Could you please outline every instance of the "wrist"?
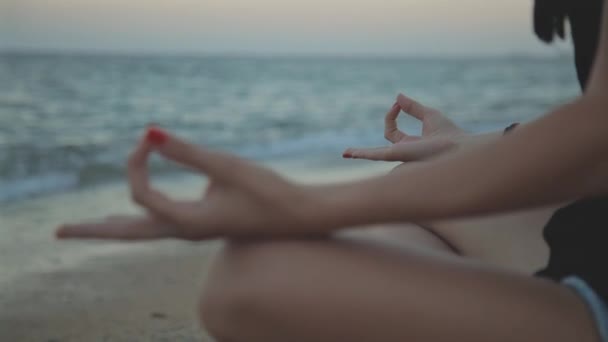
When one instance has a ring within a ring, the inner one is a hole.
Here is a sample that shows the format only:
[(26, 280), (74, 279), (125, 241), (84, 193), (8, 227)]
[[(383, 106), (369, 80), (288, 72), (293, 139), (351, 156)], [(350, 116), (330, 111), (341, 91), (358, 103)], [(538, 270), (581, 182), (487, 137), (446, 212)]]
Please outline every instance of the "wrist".
[(324, 233), (350, 227), (358, 226), (370, 223), (379, 222), (378, 212), (373, 207), (374, 203), (378, 203), (378, 197), (370, 184), (374, 180), (371, 179), (334, 185), (314, 185), (305, 187), (306, 195), (307, 199), (301, 207), (301, 211), (306, 227), (302, 228), (310, 232)]

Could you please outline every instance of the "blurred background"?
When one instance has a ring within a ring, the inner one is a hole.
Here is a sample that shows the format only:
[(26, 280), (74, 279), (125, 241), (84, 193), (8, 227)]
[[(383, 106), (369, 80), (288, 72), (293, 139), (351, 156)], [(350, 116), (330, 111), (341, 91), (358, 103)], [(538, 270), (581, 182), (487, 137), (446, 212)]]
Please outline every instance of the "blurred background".
[[(401, 91), (429, 106), (437, 108), (472, 133), (505, 128), (510, 123), (535, 118), (553, 106), (567, 101), (579, 93), (569, 41), (549, 46), (538, 41), (532, 31), (532, 1), (528, 0), (256, 0), (0, 0), (0, 261), (0, 340), (23, 341), (27, 335), (53, 340), (120, 340), (110, 326), (120, 317), (121, 327), (142, 325), (132, 335), (163, 329), (162, 338), (196, 340), (197, 325), (190, 306), (196, 301), (199, 264), (188, 263), (183, 253), (198, 253), (197, 247), (168, 243), (152, 247), (54, 242), (53, 227), (62, 223), (131, 209), (123, 180), (124, 159), (147, 124), (153, 122), (194, 141), (260, 161), (298, 179), (329, 181), (387, 171), (385, 164), (341, 160), (344, 148), (383, 145), (383, 117)], [(201, 189), (171, 166), (154, 159), (151, 168), (165, 186), (181, 193), (197, 193)], [(116, 257), (118, 250), (145, 256), (140, 261), (128, 263)], [(168, 292), (182, 294), (161, 304), (162, 315), (147, 316)], [(411, 118), (399, 118), (408, 133), (419, 133), (420, 125)], [(158, 274), (165, 274), (157, 294), (139, 291), (142, 281), (154, 290)], [(157, 269), (169, 260), (173, 262), (164, 272)], [(157, 318), (166, 316), (169, 323), (159, 324)]]
[[(536, 40), (531, 31), (531, 1), (465, 0), (386, 0), (368, 1), (324, 0), (294, 1), (180, 0), (168, 2), (157, 0), (2, 0), (0, 7), (0, 202), (119, 180), (125, 155), (146, 123), (154, 122), (203, 144), (226, 149), (254, 159), (326, 157), (329, 164), (345, 147), (382, 144), (382, 117), (400, 91), (440, 110), (472, 132), (496, 129), (509, 123), (529, 119), (578, 93), (568, 42), (548, 47)], [(414, 134), (418, 128), (413, 120), (402, 122)], [(159, 173), (172, 170), (156, 164)]]

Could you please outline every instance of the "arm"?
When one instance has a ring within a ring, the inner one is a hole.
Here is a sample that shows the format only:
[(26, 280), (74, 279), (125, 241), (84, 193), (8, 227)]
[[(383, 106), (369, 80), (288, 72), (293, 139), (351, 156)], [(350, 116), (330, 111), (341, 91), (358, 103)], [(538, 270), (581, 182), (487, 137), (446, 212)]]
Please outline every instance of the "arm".
[[(371, 223), (425, 220), (497, 212), (552, 203), (608, 193), (608, 13), (608, 5), (604, 9), (604, 23), (600, 48), (587, 93), (572, 103), (564, 106), (496, 141), (456, 152), (380, 177), (347, 184), (315, 187), (294, 185), (270, 171), (226, 154), (198, 147), (158, 131), (150, 131), (137, 147), (129, 162), (129, 178), (134, 201), (154, 215), (95, 223), (88, 223), (64, 226), (56, 233), (63, 238), (88, 238), (133, 239), (175, 237), (198, 240), (217, 237), (267, 234), (286, 235), (326, 232), (345, 227)], [(209, 176), (210, 184), (201, 200), (186, 202), (174, 201), (151, 187), (148, 180), (146, 162), (150, 151), (156, 151), (165, 157), (193, 168)]]
[[(384, 176), (345, 184), (317, 186), (299, 186), (287, 181), (273, 172), (233, 156), (199, 147), (156, 130), (150, 130), (146, 139), (142, 139), (129, 162), (128, 174), (134, 201), (154, 215), (64, 226), (57, 232), (60, 238), (142, 239), (175, 237), (196, 240), (223, 237), (261, 235), (295, 235), (323, 233), (342, 228), (373, 223), (428, 220), (503, 211), (569, 200), (579, 197), (606, 193), (608, 189), (608, 164), (605, 157), (608, 151), (607, 116), (608, 100), (598, 96), (586, 95), (575, 102), (565, 106), (495, 142), (457, 151), (424, 163), (419, 163)], [(152, 151), (207, 175), (211, 182), (201, 200), (186, 202), (173, 200), (150, 186), (145, 160)]]
[[(552, 203), (605, 193), (607, 189), (608, 169), (605, 164), (608, 147), (608, 101), (598, 96), (585, 96), (573, 103), (563, 107), (495, 142), (472, 149), (463, 149), (447, 156), (381, 177), (354, 184), (340, 186), (328, 191), (328, 207), (338, 207), (333, 216), (328, 213), (331, 222), (340, 226), (373, 222), (408, 221), (471, 215), (510, 210)], [(338, 216), (347, 217), (350, 222), (343, 223)], [(366, 196), (356, 196), (362, 193)]]
[[(493, 143), (470, 150), (462, 150), (423, 165), (418, 165), (387, 176), (360, 183), (334, 188), (328, 202), (341, 209), (333, 211), (347, 217), (349, 224), (450, 217), (503, 211), (575, 199), (580, 197), (606, 194), (608, 186), (608, 161), (605, 157), (608, 147), (608, 6), (604, 6), (600, 46), (586, 94), (574, 102), (559, 108), (538, 120), (518, 129), (512, 134)], [(334, 224), (344, 225), (338, 214), (328, 214), (328, 220)], [(364, 197), (354, 195), (361, 192), (366, 193)]]

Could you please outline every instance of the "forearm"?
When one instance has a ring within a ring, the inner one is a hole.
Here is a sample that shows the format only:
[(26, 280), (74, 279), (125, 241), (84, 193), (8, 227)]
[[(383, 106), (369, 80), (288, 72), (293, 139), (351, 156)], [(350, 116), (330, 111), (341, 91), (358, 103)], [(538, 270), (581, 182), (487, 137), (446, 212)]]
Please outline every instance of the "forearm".
[(586, 95), (517, 130), (494, 143), (482, 144), (477, 148), (464, 148), (436, 159), (405, 168), (387, 175), (360, 182), (321, 189), (321, 200), (313, 208), (314, 222), (329, 230), (348, 226), (384, 222), (431, 220), (453, 217), (467, 216), (506, 211), (572, 200), (581, 197), (608, 193), (608, 88), (608, 6), (604, 6), (602, 31), (600, 45)]
[(608, 124), (607, 101), (598, 97), (583, 97), (575, 102), (560, 108), (546, 116), (521, 128), (493, 143), (483, 144), (477, 148), (460, 150), (432, 161), (412, 166), (385, 176), (332, 188), (325, 196), (327, 206), (332, 210), (323, 217), (328, 224), (337, 226), (354, 225), (378, 222), (411, 221), (474, 215), (512, 210), (571, 200), (579, 197), (600, 194), (606, 191), (606, 180), (602, 170), (608, 150)]
[(496, 142), (503, 136), (503, 131), (497, 131), (495, 132), (483, 133), (464, 137), (459, 146), (459, 150), (465, 149), (476, 148), (480, 146)]

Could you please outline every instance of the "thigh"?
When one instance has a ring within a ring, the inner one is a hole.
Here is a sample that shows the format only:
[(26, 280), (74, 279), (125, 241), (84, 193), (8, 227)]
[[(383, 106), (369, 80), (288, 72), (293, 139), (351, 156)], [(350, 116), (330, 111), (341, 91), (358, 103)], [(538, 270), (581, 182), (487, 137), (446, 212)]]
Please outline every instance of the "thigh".
[(546, 265), (548, 261), (549, 250), (542, 233), (544, 226), (552, 214), (553, 209), (548, 208), (474, 218), (468, 218), (429, 223), (423, 225), (407, 224), (383, 225), (347, 230), (336, 235), (342, 238), (351, 238), (361, 240), (423, 252), (448, 254), (473, 259), (508, 270), (516, 271), (526, 274), (532, 274)]
[(413, 224), (394, 224), (390, 225), (384, 224), (343, 230), (333, 234), (333, 241), (342, 241), (361, 242), (381, 248), (389, 247), (410, 250), (422, 253), (448, 255), (455, 257), (460, 256), (459, 252), (447, 241), (430, 229)]
[(481, 217), (449, 220), (424, 224), (424, 227), (434, 232), (450, 243), (460, 255), (483, 261), (495, 266), (510, 270), (531, 274), (545, 266), (548, 261), (549, 249), (543, 238), (543, 231), (544, 227), (557, 208), (552, 207)]
[(432, 255), (399, 248), (383, 247), (358, 241), (318, 240), (278, 240), (270, 241), (230, 243), (220, 255), (209, 284), (209, 295), (222, 291), (230, 293), (248, 305), (243, 305), (234, 317), (244, 317), (235, 328), (235, 340), (250, 341), (465, 341), (475, 342), (498, 341), (597, 341), (591, 319), (583, 303), (567, 289), (547, 281), (495, 269), (480, 263), (440, 254)]

